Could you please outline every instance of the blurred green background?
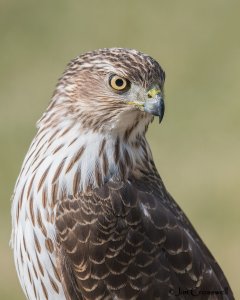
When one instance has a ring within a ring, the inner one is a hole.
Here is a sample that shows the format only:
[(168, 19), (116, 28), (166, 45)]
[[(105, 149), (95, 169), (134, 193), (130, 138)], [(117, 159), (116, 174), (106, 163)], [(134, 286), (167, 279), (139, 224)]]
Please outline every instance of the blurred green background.
[(166, 72), (166, 114), (164, 120), (160, 127), (155, 121), (148, 134), (158, 168), (168, 189), (184, 210), (222, 267), (232, 286), (236, 299), (240, 299), (240, 261), (239, 257), (240, 249), (240, 105), (240, 2), (223, 0), (199, 1), (186, 0), (176, 1), (142, 1), (138, 0), (106, 1), (54, 0), (48, 1), (0, 0), (0, 85), (0, 209), (0, 299), (24, 299), (19, 286), (13, 263), (12, 253), (9, 247), (10, 231), (10, 198), (22, 161), (35, 132), (35, 123), (45, 109), (49, 101), (57, 79), (70, 59), (83, 52), (97, 48), (117, 46), (135, 48), (149, 54), (159, 61)]

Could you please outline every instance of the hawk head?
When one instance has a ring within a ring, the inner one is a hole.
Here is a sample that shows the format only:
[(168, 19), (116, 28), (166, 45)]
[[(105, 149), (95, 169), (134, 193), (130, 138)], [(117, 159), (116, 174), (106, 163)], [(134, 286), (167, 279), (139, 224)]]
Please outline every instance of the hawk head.
[(109, 49), (101, 49), (81, 55), (71, 61), (59, 81), (56, 89), (50, 109), (58, 107), (65, 111), (64, 117), (69, 117), (79, 121), (83, 128), (95, 130), (119, 131), (124, 130), (136, 124), (141, 123), (143, 128), (153, 119), (153, 116), (158, 116), (161, 122), (164, 113), (163, 88), (165, 77), (165, 73), (157, 62), (149, 56), (135, 50), (119, 48), (111, 48)]

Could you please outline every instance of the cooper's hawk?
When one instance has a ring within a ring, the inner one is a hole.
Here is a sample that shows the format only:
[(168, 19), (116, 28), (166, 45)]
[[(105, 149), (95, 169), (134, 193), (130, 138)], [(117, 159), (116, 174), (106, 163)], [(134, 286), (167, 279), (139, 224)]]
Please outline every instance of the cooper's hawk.
[(230, 287), (221, 269), (180, 208), (167, 191), (155, 167), (150, 148), (146, 140), (145, 133), (154, 115), (162, 119), (164, 113), (163, 90), (165, 73), (156, 61), (149, 56), (134, 50), (114, 48), (98, 50), (84, 54), (71, 61), (58, 83), (51, 102), (38, 124), (38, 131), (25, 158), (14, 192), (12, 208), (12, 219), (13, 223), (12, 240), (16, 267), (21, 285), (28, 299), (187, 299), (198, 293), (198, 299), (234, 299)]

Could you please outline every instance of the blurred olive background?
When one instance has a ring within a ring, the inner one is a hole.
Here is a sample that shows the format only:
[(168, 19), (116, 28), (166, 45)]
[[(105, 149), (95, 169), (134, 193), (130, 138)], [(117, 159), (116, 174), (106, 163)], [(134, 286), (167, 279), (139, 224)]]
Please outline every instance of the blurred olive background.
[(1, 0), (0, 5), (0, 137), (0, 252), (0, 299), (24, 299), (16, 275), (9, 243), (11, 227), (10, 212), (10, 197), (25, 154), (35, 133), (35, 123), (45, 109), (49, 101), (57, 79), (70, 59), (86, 51), (98, 48), (118, 46), (138, 49), (149, 54), (159, 61), (166, 72), (166, 113), (163, 123), (159, 126), (157, 122), (152, 125), (148, 134), (157, 166), (168, 189), (184, 210), (222, 267), (232, 286), (236, 299), (240, 299), (240, 258), (240, 199), (239, 195), (240, 183), (240, 54), (240, 2), (223, 0), (199, 1), (186, 0), (178, 1), (145, 1), (135, 0), (107, 1), (53, 0), (49, 1)]

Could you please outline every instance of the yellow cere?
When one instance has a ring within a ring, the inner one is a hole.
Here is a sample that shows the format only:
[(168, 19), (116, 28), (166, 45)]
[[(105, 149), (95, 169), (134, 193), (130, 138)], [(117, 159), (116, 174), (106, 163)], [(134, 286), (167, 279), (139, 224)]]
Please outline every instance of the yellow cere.
[(158, 89), (154, 88), (148, 91), (148, 96), (150, 96), (152, 98), (156, 96), (156, 95), (161, 93), (162, 92)]

